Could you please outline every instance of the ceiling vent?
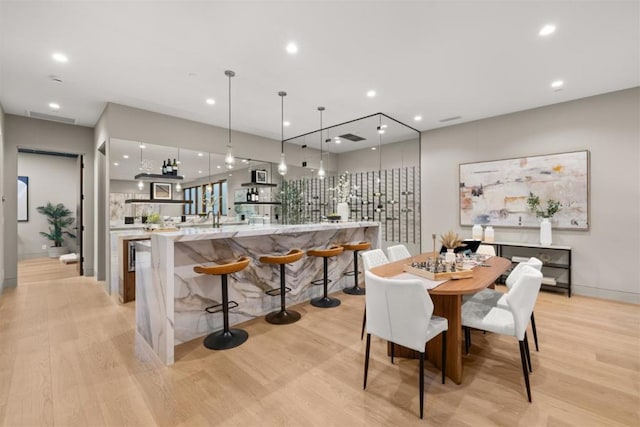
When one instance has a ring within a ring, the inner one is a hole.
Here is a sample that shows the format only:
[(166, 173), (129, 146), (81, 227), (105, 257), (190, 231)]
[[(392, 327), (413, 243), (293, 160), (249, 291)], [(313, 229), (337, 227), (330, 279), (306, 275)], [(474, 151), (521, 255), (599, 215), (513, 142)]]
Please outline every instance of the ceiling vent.
[(28, 111), (28, 116), (33, 118), (52, 121), (57, 122), (68, 124), (75, 124), (77, 120), (70, 118), (42, 113), (32, 111)]
[(355, 142), (362, 141), (366, 139), (350, 133), (346, 133), (348, 134), (340, 135), (339, 138), (349, 140)]
[(442, 124), (443, 123), (456, 120), (461, 119), (461, 116), (452, 116), (454, 117), (450, 117), (439, 120)]

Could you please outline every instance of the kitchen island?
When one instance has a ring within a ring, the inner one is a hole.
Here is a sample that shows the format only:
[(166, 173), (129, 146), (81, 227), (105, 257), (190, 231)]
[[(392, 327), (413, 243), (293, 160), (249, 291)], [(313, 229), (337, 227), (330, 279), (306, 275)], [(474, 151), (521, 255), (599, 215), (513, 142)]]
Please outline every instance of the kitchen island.
[[(265, 291), (279, 287), (279, 268), (258, 262), (261, 255), (284, 253), (295, 247), (304, 250), (347, 242), (370, 241), (373, 249), (380, 247), (379, 222), (344, 222), (295, 225), (226, 226), (218, 229), (206, 229), (186, 228), (179, 231), (154, 233), (149, 241), (136, 242), (136, 321), (137, 331), (166, 365), (174, 364), (174, 346), (222, 329), (222, 315), (205, 313), (204, 308), (219, 303), (221, 296), (221, 277), (199, 275), (193, 271), (193, 266), (221, 264), (245, 255), (251, 259), (250, 266), (229, 278), (229, 299), (238, 302), (238, 307), (230, 311), (230, 324), (236, 324), (261, 316), (279, 307), (279, 298), (266, 295)], [(288, 305), (304, 302), (322, 294), (322, 286), (313, 286), (310, 282), (323, 276), (322, 258), (306, 257), (286, 267), (286, 282), (291, 291), (287, 295)], [(343, 276), (345, 272), (353, 269), (353, 257), (350, 252), (329, 260), (330, 292), (353, 286), (353, 277)]]

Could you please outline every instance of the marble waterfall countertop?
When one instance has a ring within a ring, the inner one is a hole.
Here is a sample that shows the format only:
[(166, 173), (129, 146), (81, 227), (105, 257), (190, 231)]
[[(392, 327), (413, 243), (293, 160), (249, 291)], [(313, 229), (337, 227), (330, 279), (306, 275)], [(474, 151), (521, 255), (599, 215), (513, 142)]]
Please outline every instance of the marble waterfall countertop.
[[(344, 222), (294, 225), (255, 225), (225, 226), (216, 229), (186, 228), (171, 232), (152, 232), (150, 242), (136, 243), (136, 323), (138, 331), (165, 364), (174, 364), (174, 346), (208, 334), (222, 328), (222, 314), (207, 314), (203, 308), (219, 303), (221, 298), (221, 277), (196, 274), (193, 270), (195, 265), (218, 264), (243, 256), (249, 257), (252, 261), (247, 268), (229, 277), (229, 298), (239, 305), (230, 311), (230, 325), (259, 317), (279, 308), (279, 297), (268, 296), (265, 291), (279, 287), (279, 267), (260, 263), (259, 259), (263, 254), (285, 253), (294, 248), (306, 250), (338, 243), (369, 241), (374, 249), (380, 247), (380, 231), (378, 222)], [(309, 300), (322, 294), (322, 286), (311, 286), (311, 281), (323, 277), (323, 259), (306, 256), (299, 261), (286, 266), (286, 284), (292, 291), (286, 295), (288, 306)], [(330, 293), (353, 285), (353, 276), (343, 276), (346, 271), (353, 270), (353, 252), (329, 259)]]

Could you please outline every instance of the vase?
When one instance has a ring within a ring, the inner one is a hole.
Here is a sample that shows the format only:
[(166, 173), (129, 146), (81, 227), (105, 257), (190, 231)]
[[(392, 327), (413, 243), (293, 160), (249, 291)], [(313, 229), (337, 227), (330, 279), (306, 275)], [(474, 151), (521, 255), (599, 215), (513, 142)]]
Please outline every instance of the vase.
[(485, 228), (484, 235), (484, 241), (488, 243), (491, 243), (495, 241), (495, 235), (494, 230), (492, 226), (488, 226)]
[(456, 256), (454, 252), (454, 249), (447, 249), (447, 251), (445, 254), (445, 262), (452, 264), (455, 263), (456, 259)]
[(482, 240), (483, 234), (483, 229), (481, 225), (479, 224), (475, 224), (472, 229), (472, 239), (475, 240)]
[(540, 225), (540, 244), (544, 246), (550, 246), (552, 243), (552, 226), (550, 220), (547, 218), (543, 218)]
[(341, 202), (337, 204), (336, 209), (336, 213), (341, 216), (341, 221), (348, 221), (349, 217), (349, 204), (345, 202)]

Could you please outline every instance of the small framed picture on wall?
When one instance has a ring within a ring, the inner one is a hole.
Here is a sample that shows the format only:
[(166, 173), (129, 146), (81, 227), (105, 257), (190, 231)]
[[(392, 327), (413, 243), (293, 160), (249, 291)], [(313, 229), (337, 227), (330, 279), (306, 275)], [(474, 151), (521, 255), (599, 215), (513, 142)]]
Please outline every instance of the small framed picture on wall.
[(150, 194), (151, 199), (162, 200), (172, 200), (172, 183), (151, 183), (151, 196)]

